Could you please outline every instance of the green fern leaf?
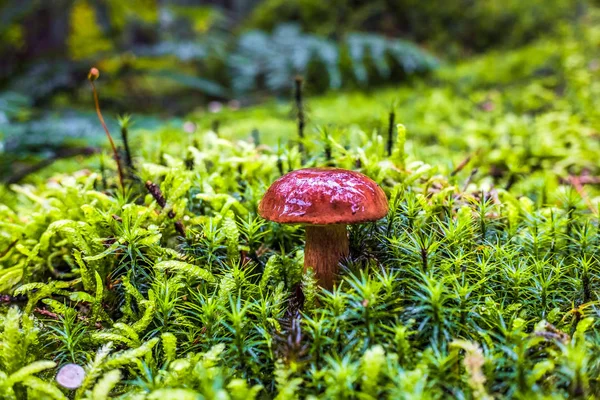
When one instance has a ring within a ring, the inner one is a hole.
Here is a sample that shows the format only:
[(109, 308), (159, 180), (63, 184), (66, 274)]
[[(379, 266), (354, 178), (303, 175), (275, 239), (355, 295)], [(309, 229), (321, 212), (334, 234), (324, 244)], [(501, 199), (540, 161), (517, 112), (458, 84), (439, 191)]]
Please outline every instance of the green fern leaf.
[(171, 333), (162, 333), (161, 337), (163, 349), (167, 361), (172, 361), (175, 359), (177, 346), (177, 340), (175, 336)]
[(17, 370), (22, 365), (23, 357), (20, 338), (20, 325), (21, 313), (17, 307), (11, 307), (7, 313), (4, 322), (4, 328), (0, 338), (0, 359), (2, 362), (2, 370), (11, 373)]
[(94, 300), (92, 308), (92, 321), (96, 321), (100, 312), (102, 308), (102, 303), (104, 296), (104, 284), (100, 275), (96, 270), (95, 274), (96, 284), (96, 291)]
[(121, 374), (120, 370), (116, 369), (108, 372), (103, 375), (93, 388), (91, 400), (108, 400), (110, 393), (119, 382), (121, 379), (122, 374)]
[(8, 376), (7, 380), (3, 382), (3, 385), (7, 387), (11, 387), (15, 384), (23, 381), (30, 376), (48, 369), (54, 368), (56, 365), (56, 363), (52, 361), (37, 361), (21, 368)]
[(50, 399), (59, 400), (66, 400), (68, 399), (56, 385), (52, 383), (43, 380), (34, 376), (27, 376), (21, 383), (29, 389), (28, 394), (29, 398), (40, 398), (42, 393)]
[(158, 343), (159, 339), (158, 338), (154, 338), (142, 344), (142, 345), (137, 348), (120, 352), (112, 355), (109, 358), (104, 365), (106, 369), (113, 369), (128, 365), (132, 363), (152, 350), (153, 347)]
[(142, 317), (131, 326), (133, 330), (138, 333), (142, 333), (150, 324), (154, 318), (154, 314), (156, 309), (156, 301), (154, 292), (150, 289), (148, 292), (148, 300), (144, 301), (141, 305), (144, 309), (144, 313)]
[(173, 261), (163, 261), (155, 264), (155, 268), (161, 271), (170, 270), (175, 271), (178, 273), (186, 275), (188, 277), (194, 277), (198, 279), (204, 280), (208, 282), (215, 282), (216, 280), (214, 276), (208, 271), (202, 268), (195, 265), (184, 262), (171, 260)]
[(159, 389), (152, 392), (148, 395), (147, 399), (150, 400), (178, 399), (181, 400), (197, 400), (203, 397), (201, 394), (190, 389), (174, 388)]

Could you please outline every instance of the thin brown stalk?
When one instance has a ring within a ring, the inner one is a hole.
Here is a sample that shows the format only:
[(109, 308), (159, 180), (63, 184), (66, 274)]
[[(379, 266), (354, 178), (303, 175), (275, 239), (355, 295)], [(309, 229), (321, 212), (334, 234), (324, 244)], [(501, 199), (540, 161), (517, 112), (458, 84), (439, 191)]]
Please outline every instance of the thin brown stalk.
[(450, 176), (454, 176), (464, 169), (471, 160), (472, 156), (470, 155), (469, 155), (457, 165), (457, 167), (451, 172)]
[(118, 153), (116, 146), (102, 115), (99, 104), (99, 100), (97, 91), (94, 82), (99, 76), (99, 71), (95, 68), (91, 68), (88, 76), (88, 80), (91, 84), (95, 106), (98, 118), (103, 128), (110, 143), (117, 165), (118, 172), (120, 184), (123, 191), (125, 190), (123, 172)]

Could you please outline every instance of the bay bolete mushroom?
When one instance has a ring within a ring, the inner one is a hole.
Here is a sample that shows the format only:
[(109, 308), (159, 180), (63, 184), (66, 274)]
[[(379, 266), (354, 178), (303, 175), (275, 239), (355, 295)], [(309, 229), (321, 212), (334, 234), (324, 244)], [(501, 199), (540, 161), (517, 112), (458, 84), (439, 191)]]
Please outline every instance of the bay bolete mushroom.
[(304, 269), (313, 268), (319, 284), (326, 289), (331, 289), (338, 271), (338, 262), (349, 254), (349, 243), (346, 225), (378, 220), (384, 217), (388, 211), (388, 203), (384, 192), (373, 180), (358, 172), (335, 168), (307, 168), (290, 172), (277, 180), (271, 185), (260, 202), (258, 212), (265, 219), (284, 224), (304, 224), (306, 241), (304, 263)]

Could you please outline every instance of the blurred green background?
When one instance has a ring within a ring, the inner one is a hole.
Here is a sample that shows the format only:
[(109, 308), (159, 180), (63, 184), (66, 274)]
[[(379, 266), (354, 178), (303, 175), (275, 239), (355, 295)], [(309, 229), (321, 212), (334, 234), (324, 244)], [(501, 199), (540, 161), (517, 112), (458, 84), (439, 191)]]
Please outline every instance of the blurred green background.
[(509, 51), (555, 33), (566, 25), (572, 25), (594, 6), (593, 0), (330, 0), (226, 0), (202, 1), (180, 0), (0, 0), (0, 177), (6, 176), (19, 163), (26, 165), (41, 158), (62, 156), (65, 146), (78, 143), (83, 154), (105, 139), (95, 116), (86, 74), (92, 65), (102, 72), (98, 83), (102, 107), (112, 130), (119, 130), (115, 118), (118, 114), (135, 113), (136, 128), (149, 128), (171, 124), (182, 126), (185, 116), (194, 115), (201, 121), (212, 123), (211, 111), (230, 110), (266, 102), (290, 102), (295, 75), (304, 76), (306, 94), (311, 96), (326, 92), (356, 90), (369, 94), (377, 87), (412, 84), (444, 64), (453, 64), (488, 51)]

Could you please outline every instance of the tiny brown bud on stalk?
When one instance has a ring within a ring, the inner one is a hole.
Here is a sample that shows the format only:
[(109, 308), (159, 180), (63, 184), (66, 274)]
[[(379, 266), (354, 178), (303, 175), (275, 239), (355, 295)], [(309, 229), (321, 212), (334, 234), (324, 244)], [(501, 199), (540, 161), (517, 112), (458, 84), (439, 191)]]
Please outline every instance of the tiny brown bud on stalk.
[(89, 72), (88, 75), (88, 80), (93, 81), (97, 80), (99, 77), (99, 71), (97, 68), (93, 67), (92, 67)]

